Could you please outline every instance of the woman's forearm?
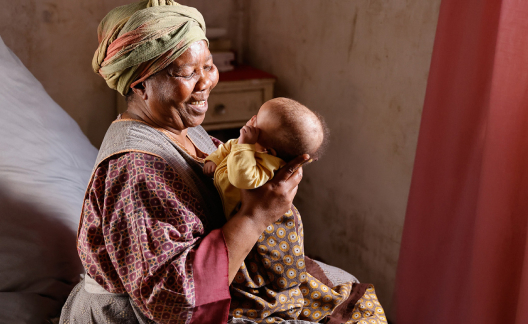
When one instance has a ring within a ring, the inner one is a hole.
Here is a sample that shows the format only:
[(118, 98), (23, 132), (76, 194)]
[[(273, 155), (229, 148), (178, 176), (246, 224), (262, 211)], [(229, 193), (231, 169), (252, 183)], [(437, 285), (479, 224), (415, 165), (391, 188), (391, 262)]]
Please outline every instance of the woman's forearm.
[(258, 188), (249, 190), (241, 190), (241, 206), (239, 212), (234, 215), (222, 228), (228, 251), (229, 265), (228, 279), (230, 285), (244, 260), (268, 225), (273, 223), (291, 208), (291, 205), (297, 191), (297, 187), (302, 178), (302, 164), (309, 160), (309, 156), (305, 154), (289, 162), (277, 172), (273, 179), (262, 186)]
[(237, 212), (222, 228), (228, 251), (229, 261), (229, 273), (228, 271), (229, 285), (232, 282), (241, 265), (248, 254), (256, 243), (259, 237), (266, 227), (266, 225), (253, 217)]

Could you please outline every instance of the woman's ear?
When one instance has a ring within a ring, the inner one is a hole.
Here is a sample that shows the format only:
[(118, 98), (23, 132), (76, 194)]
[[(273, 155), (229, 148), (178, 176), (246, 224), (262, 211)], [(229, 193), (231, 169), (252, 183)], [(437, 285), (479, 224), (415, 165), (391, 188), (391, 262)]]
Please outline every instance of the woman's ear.
[(144, 82), (139, 82), (141, 83), (136, 84), (132, 89), (133, 92), (144, 100), (147, 100), (148, 98), (147, 91), (146, 91)]

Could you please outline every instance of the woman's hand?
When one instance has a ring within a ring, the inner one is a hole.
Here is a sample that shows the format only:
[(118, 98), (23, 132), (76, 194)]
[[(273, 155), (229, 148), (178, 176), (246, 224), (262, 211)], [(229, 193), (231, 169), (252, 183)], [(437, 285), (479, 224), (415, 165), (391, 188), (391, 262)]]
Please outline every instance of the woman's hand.
[(229, 254), (229, 282), (231, 283), (245, 258), (251, 250), (261, 234), (267, 226), (274, 222), (290, 209), (299, 184), (302, 178), (302, 165), (309, 161), (309, 156), (306, 154), (296, 158), (288, 163), (276, 173), (273, 179), (261, 187), (256, 189), (246, 190), (241, 190), (242, 205), (239, 211), (224, 225), (222, 229)]
[(241, 199), (242, 203), (240, 212), (261, 225), (262, 231), (268, 226), (276, 221), (290, 209), (298, 188), (298, 185), (302, 178), (302, 165), (309, 160), (309, 156), (306, 154), (291, 161), (278, 171), (273, 178), (264, 185), (255, 189), (245, 190), (241, 190)]

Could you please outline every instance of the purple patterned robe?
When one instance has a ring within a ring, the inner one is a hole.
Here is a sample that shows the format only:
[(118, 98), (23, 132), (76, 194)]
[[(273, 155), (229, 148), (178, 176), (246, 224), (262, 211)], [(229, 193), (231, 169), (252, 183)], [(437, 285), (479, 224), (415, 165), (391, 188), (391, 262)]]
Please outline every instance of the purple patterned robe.
[(127, 152), (103, 161), (96, 169), (86, 195), (82, 221), (80, 225), (78, 241), (78, 251), (87, 273), (109, 292), (118, 293), (128, 293), (136, 304), (146, 316), (162, 323), (185, 323), (191, 318), (198, 324), (201, 311), (200, 306), (218, 318), (226, 317), (229, 305), (228, 270), (227, 250), (220, 230), (209, 227), (202, 206), (177, 173), (162, 158), (141, 152)]

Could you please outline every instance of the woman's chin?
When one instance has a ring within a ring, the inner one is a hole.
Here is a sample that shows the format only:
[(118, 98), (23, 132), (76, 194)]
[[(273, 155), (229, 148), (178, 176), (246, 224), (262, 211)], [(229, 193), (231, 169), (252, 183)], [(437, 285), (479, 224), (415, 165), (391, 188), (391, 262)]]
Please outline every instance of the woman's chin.
[(201, 125), (205, 118), (205, 114), (197, 116), (190, 116), (187, 120), (186, 126), (189, 128), (191, 127), (195, 127)]
[(208, 104), (207, 100), (202, 101), (196, 103), (198, 104), (187, 103), (186, 105), (189, 113), (193, 115), (199, 116), (201, 115), (205, 116), (206, 113), (208, 109)]

